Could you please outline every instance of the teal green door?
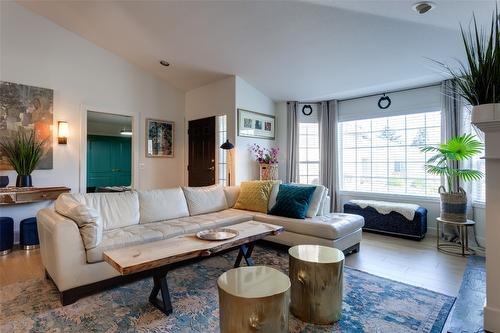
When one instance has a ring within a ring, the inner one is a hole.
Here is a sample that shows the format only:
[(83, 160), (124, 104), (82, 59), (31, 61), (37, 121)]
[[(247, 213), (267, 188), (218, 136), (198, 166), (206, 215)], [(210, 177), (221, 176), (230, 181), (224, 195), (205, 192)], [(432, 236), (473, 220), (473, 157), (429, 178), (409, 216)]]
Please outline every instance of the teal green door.
[(87, 188), (110, 186), (131, 186), (131, 138), (125, 137), (116, 137), (89, 135), (87, 138)]

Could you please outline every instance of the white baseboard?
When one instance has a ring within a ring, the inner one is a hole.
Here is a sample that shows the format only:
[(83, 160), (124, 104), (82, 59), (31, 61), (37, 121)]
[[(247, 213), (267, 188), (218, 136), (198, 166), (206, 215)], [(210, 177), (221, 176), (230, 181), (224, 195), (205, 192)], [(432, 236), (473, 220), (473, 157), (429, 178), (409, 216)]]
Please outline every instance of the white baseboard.
[(496, 309), (486, 306), (484, 308), (484, 327), (485, 331), (490, 332), (500, 332), (500, 309)]

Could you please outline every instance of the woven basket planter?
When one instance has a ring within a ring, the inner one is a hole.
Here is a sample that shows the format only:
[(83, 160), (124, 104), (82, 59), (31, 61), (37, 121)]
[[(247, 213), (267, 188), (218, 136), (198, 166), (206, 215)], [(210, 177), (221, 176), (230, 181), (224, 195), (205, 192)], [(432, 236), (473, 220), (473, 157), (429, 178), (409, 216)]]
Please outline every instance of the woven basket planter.
[(260, 165), (259, 163), (260, 169), (260, 180), (278, 180), (278, 164), (271, 164), (261, 163)]
[(459, 188), (459, 192), (453, 193), (447, 193), (444, 187), (440, 185), (439, 192), (441, 199), (441, 210), (440, 215), (441, 219), (448, 221), (457, 222), (467, 222), (467, 195), (465, 191), (461, 188)]

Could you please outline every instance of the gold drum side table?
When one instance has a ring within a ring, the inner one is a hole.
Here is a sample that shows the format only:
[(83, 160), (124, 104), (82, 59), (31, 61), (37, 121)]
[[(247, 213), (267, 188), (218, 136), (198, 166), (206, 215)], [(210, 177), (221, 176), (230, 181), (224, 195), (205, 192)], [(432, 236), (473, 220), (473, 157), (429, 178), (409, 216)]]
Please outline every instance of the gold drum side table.
[(303, 321), (316, 324), (329, 324), (337, 321), (341, 318), (343, 294), (343, 276), (344, 256), (343, 252), (337, 249), (329, 247), (316, 245), (298, 245), (289, 249), (289, 273), (291, 281), (291, 312), (297, 317)]
[(264, 332), (283, 333), (288, 332), (289, 307), (290, 299), (290, 278), (274, 268), (263, 266), (251, 266), (232, 269), (222, 274), (217, 280), (219, 298), (220, 333), (227, 333)]
[[(467, 256), (476, 254), (474, 250), (469, 248), (468, 239), (468, 227), (473, 227), (476, 223), (470, 219), (465, 222), (460, 222), (448, 221), (439, 217), (436, 218), (437, 232), (437, 247), (438, 251), (449, 254), (456, 255)], [(458, 228), (459, 232), (460, 244), (448, 242), (441, 241), (440, 228), (440, 224), (445, 224), (452, 225)]]

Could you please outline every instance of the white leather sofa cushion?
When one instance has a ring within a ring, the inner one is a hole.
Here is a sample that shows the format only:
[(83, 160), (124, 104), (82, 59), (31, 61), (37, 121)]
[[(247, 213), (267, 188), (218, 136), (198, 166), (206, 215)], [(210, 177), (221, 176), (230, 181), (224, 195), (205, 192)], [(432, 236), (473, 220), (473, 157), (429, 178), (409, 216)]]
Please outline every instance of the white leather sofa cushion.
[(312, 185), (295, 183), (291, 183), (291, 185), (299, 186), (304, 187), (316, 186), (316, 188), (311, 199), (311, 201), (308, 209), (305, 216), (311, 218), (317, 215), (320, 210), (321, 203), (324, 198), (325, 189), (327, 189), (322, 185)]
[(277, 195), (279, 191), (279, 187), (282, 182), (280, 180), (275, 184), (274, 184), (270, 194), (268, 205), (268, 212), (276, 203)]
[(220, 211), (228, 208), (228, 206), (223, 188), (221, 185), (212, 185), (214, 186), (198, 187), (183, 187), (183, 189), (189, 209), (190, 216)]
[(72, 194), (62, 194), (57, 199), (54, 205), (55, 210), (60, 214), (74, 221), (78, 225), (79, 231), (83, 241), (85, 249), (90, 249), (95, 247), (102, 241), (103, 225), (102, 220), (97, 210), (86, 206), (75, 199)]
[(189, 212), (186, 200), (183, 191), (179, 186), (175, 188), (163, 189), (158, 189), (138, 192), (140, 211), (140, 224), (155, 222), (189, 216)]
[(305, 220), (262, 214), (255, 214), (254, 220), (283, 226), (285, 230), (299, 234), (307, 235), (321, 238), (332, 239), (337, 239), (353, 232), (363, 227), (364, 223), (364, 218), (358, 215), (338, 213), (332, 213), (322, 216), (316, 216), (312, 218), (306, 218)]
[(83, 204), (98, 211), (102, 219), (104, 230), (109, 230), (138, 224), (140, 216), (138, 194), (134, 191), (128, 191), (130, 192), (108, 193), (73, 194), (74, 198)]
[(231, 209), (218, 212), (194, 216), (184, 217), (165, 221), (142, 224), (106, 231), (104, 232), (102, 242), (96, 247), (87, 251), (87, 261), (90, 263), (98, 262), (103, 260), (103, 252), (108, 250), (136, 245), (170, 238), (184, 234), (191, 233), (195, 233), (201, 230), (223, 227), (252, 220), (252, 215), (247, 214), (243, 211), (233, 210)]

